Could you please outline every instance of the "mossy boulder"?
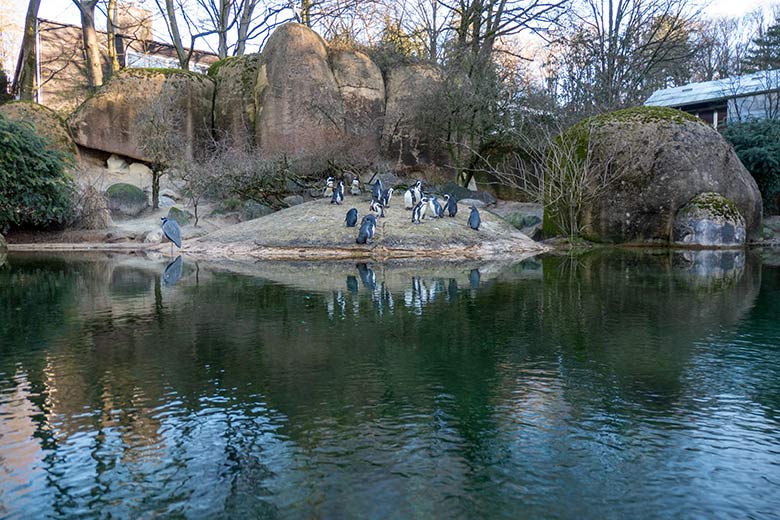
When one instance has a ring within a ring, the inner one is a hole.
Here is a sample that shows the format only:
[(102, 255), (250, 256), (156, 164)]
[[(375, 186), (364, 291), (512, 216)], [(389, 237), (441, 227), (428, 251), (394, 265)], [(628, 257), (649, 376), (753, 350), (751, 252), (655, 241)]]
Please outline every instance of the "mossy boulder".
[(698, 195), (679, 210), (674, 223), (673, 240), (676, 245), (722, 247), (740, 246), (745, 244), (746, 238), (745, 222), (734, 203), (717, 193), (708, 192)]
[(171, 112), (182, 118), (179, 131), (183, 133), (181, 137), (180, 158), (192, 159), (194, 151), (205, 146), (210, 141), (212, 122), (212, 105), (214, 94), (214, 80), (205, 75), (177, 69), (133, 69), (127, 68), (116, 74), (92, 96), (83, 102), (68, 119), (70, 129), (76, 143), (85, 147), (118, 154), (151, 163), (152, 158), (146, 156), (139, 145), (145, 137), (137, 129), (138, 113), (157, 111), (149, 108), (159, 104), (159, 113)]
[(174, 220), (181, 226), (188, 225), (194, 216), (189, 212), (178, 208), (174, 206), (170, 208), (168, 213), (167, 218)]
[[(678, 110), (660, 107), (636, 107), (590, 118), (568, 129), (561, 137), (565, 142), (573, 143), (581, 161), (588, 162), (593, 172), (607, 172), (606, 182), (602, 181), (598, 197), (584, 208), (582, 221), (584, 238), (598, 242), (670, 244), (673, 240), (674, 223), (680, 209), (702, 193), (714, 192), (731, 201), (744, 220), (746, 233), (752, 234), (761, 229), (762, 204), (760, 193), (754, 180), (741, 163), (732, 148), (718, 132), (699, 119)], [(545, 208), (545, 236), (557, 235), (552, 213)]]
[(109, 187), (106, 191), (106, 195), (108, 199), (108, 207), (113, 216), (135, 217), (148, 207), (148, 199), (146, 193), (139, 188), (133, 185), (125, 183), (117, 183)]
[(226, 58), (217, 62), (210, 67), (208, 75), (216, 81), (214, 104), (214, 125), (215, 137), (220, 140), (226, 140), (239, 146), (246, 146), (255, 142), (255, 125), (259, 102), (256, 87), (262, 56), (258, 54), (250, 54), (243, 56)]
[(66, 123), (56, 112), (42, 105), (27, 101), (18, 101), (0, 105), (0, 113), (9, 119), (28, 122), (33, 125), (38, 134), (49, 140), (53, 149), (72, 154), (78, 158), (79, 152)]

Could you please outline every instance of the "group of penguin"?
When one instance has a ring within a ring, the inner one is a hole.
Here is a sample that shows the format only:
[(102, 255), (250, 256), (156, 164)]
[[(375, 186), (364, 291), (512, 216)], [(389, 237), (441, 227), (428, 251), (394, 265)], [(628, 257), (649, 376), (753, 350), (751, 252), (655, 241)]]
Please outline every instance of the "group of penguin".
[[(433, 218), (444, 218), (445, 212), (451, 217), (455, 217), (458, 211), (458, 207), (456, 199), (448, 194), (444, 194), (444, 205), (440, 203), (435, 195), (427, 195), (422, 192), (422, 183), (419, 179), (414, 185), (404, 192), (404, 205), (406, 210), (412, 209), (411, 222), (418, 224), (425, 218), (427, 211), (431, 212)], [(372, 188), (372, 197), (368, 208), (373, 213), (363, 216), (356, 240), (357, 244), (365, 244), (373, 238), (376, 232), (377, 218), (376, 213), (380, 218), (385, 217), (384, 211), (389, 205), (393, 194), (394, 188), (383, 189), (381, 180), (377, 179)], [(328, 177), (323, 190), (324, 197), (331, 191), (331, 204), (341, 205), (344, 200), (345, 181), (341, 180), (334, 186), (334, 177)], [(481, 217), (476, 207), (470, 206), (471, 211), (468, 221), (469, 228), (478, 231), (481, 224)], [(347, 227), (356, 227), (358, 218), (358, 211), (355, 207), (347, 211), (345, 222)], [(360, 194), (359, 180), (354, 179), (350, 190), (353, 195)]]

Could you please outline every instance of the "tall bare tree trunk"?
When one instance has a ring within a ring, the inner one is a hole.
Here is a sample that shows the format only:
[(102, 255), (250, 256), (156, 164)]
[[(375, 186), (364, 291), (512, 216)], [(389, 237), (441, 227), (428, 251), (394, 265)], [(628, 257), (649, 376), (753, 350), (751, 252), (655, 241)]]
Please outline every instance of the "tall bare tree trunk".
[(22, 43), (12, 88), (12, 93), (19, 95), (20, 99), (25, 100), (33, 100), (37, 89), (36, 66), (36, 47), (37, 17), (40, 4), (40, 0), (30, 0), (28, 6)]
[(182, 45), (181, 35), (176, 17), (176, 7), (173, 0), (165, 0), (165, 11), (167, 15), (167, 22), (170, 36), (177, 54), (180, 68), (187, 70), (189, 69), (189, 60), (192, 53), (185, 52), (183, 44)]
[(74, 4), (79, 8), (81, 16), (82, 32), (86, 63), (86, 70), (90, 89), (94, 90), (97, 87), (103, 84), (103, 78), (102, 63), (94, 20), (94, 12), (97, 0), (73, 0)]
[(116, 45), (116, 23), (118, 15), (118, 11), (117, 0), (108, 0), (107, 15), (107, 42), (109, 66), (109, 75), (112, 76), (115, 72), (119, 71), (120, 66), (118, 58), (118, 51)]

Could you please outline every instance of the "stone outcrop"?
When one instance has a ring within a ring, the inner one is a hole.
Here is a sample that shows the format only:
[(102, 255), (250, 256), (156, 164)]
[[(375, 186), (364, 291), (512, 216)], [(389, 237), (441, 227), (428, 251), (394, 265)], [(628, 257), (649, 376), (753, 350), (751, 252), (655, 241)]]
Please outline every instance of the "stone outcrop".
[(116, 216), (135, 217), (148, 207), (148, 199), (146, 193), (138, 187), (124, 183), (118, 183), (109, 187), (106, 191), (106, 195), (108, 199), (108, 207), (112, 214)]
[(430, 161), (423, 137), (414, 124), (414, 120), (421, 96), (435, 86), (440, 76), (438, 70), (432, 66), (422, 65), (404, 65), (389, 71), (386, 87), (386, 105), (384, 123), (382, 134), (382, 147), (397, 164), (412, 165)]
[(181, 142), (180, 152), (182, 157), (191, 158), (195, 149), (204, 146), (210, 135), (212, 123), (212, 103), (214, 92), (214, 81), (207, 76), (180, 70), (158, 69), (124, 69), (118, 73), (94, 95), (85, 101), (70, 117), (68, 122), (75, 142), (81, 146), (118, 154), (147, 162), (153, 159), (143, 152), (139, 144), (146, 136), (140, 135), (137, 124), (138, 114), (173, 114), (171, 121), (177, 128)]
[[(594, 171), (609, 171), (609, 179), (599, 198), (584, 208), (583, 235), (589, 239), (602, 242), (668, 244), (674, 240), (673, 231), (675, 220), (680, 209), (702, 193), (715, 192), (732, 202), (744, 220), (745, 230), (750, 234), (760, 229), (762, 212), (761, 196), (754, 180), (738, 159), (730, 145), (709, 125), (694, 117), (674, 109), (651, 107), (639, 107), (602, 115), (579, 123), (564, 133), (564, 139), (572, 139), (583, 159), (589, 156)], [(545, 211), (545, 234), (549, 236), (556, 231), (548, 207)]]
[(345, 132), (354, 139), (355, 144), (366, 154), (379, 152), (379, 146), (384, 122), (385, 104), (385, 88), (381, 70), (367, 55), (359, 51), (343, 50), (331, 50), (330, 55), (330, 62), (344, 108)]
[(231, 142), (243, 146), (255, 143), (255, 126), (259, 103), (256, 89), (258, 74), (263, 60), (260, 54), (251, 54), (243, 56), (227, 58), (216, 63), (209, 69), (209, 75), (216, 81), (216, 91), (214, 101), (214, 134), (218, 140)]
[(327, 48), (323, 39), (313, 31), (300, 24), (286, 24), (276, 30), (268, 40), (263, 51), (256, 86), (256, 94), (258, 101), (255, 131), (257, 143), (263, 154), (296, 154), (304, 152), (314, 152), (331, 147), (342, 138), (344, 127), (344, 109), (334, 75), (329, 65)]
[(34, 126), (37, 133), (51, 142), (53, 149), (72, 154), (78, 158), (79, 152), (70, 134), (67, 124), (58, 114), (49, 108), (32, 102), (19, 101), (0, 105), (0, 113), (10, 119), (29, 122)]

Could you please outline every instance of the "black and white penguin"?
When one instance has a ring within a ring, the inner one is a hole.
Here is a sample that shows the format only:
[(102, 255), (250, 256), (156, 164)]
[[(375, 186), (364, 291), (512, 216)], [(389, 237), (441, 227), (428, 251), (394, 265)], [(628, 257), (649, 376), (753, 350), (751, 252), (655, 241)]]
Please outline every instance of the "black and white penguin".
[(425, 218), (426, 209), (428, 206), (428, 201), (427, 197), (423, 197), (415, 206), (412, 212), (412, 223), (421, 223), (421, 220)]
[(442, 207), (435, 196), (431, 196), (429, 199), (429, 209), (432, 214), (432, 218), (441, 218), (444, 212)]
[(445, 206), (448, 213), (449, 217), (455, 217), (458, 211), (457, 201), (454, 196), (444, 195), (447, 199)]
[(330, 176), (326, 178), (325, 185), (323, 188), (322, 193), (323, 198), (332, 196), (333, 192), (334, 185), (334, 181), (335, 181), (333, 177)]
[(372, 199), (377, 201), (381, 201), (383, 192), (383, 189), (381, 179), (377, 178), (377, 179), (372, 189)]
[(377, 221), (375, 215), (365, 215), (361, 221), (361, 224), (358, 236), (356, 242), (360, 244), (365, 244), (374, 237), (376, 226)]
[(370, 203), (369, 209), (373, 212), (378, 213), (380, 218), (384, 218), (385, 217), (384, 210), (384, 205), (380, 202), (372, 199)]
[(358, 210), (355, 208), (351, 208), (346, 215), (345, 221), (347, 227), (355, 227), (357, 223), (358, 215)]
[(344, 183), (342, 179), (338, 184), (334, 190), (333, 189), (333, 194), (331, 200), (331, 204), (341, 205), (343, 201), (344, 197)]
[(358, 180), (357, 178), (352, 180), (350, 191), (351, 195), (359, 195), (361, 194), (360, 183), (359, 178)]
[(475, 206), (470, 206), (471, 212), (469, 217), (468, 222), (469, 227), (475, 230), (479, 230), (481, 222), (480, 214)]
[(417, 200), (415, 197), (414, 193), (411, 188), (405, 191), (404, 196), (404, 205), (405, 209), (413, 209), (416, 204)]
[(382, 196), (380, 201), (383, 206), (385, 207), (389, 207), (389, 205), (392, 195), (394, 188), (390, 187), (382, 193)]
[(418, 201), (421, 200), (422, 196), (422, 181), (418, 180), (417, 180), (415, 184), (413, 185), (411, 189), (414, 196)]

